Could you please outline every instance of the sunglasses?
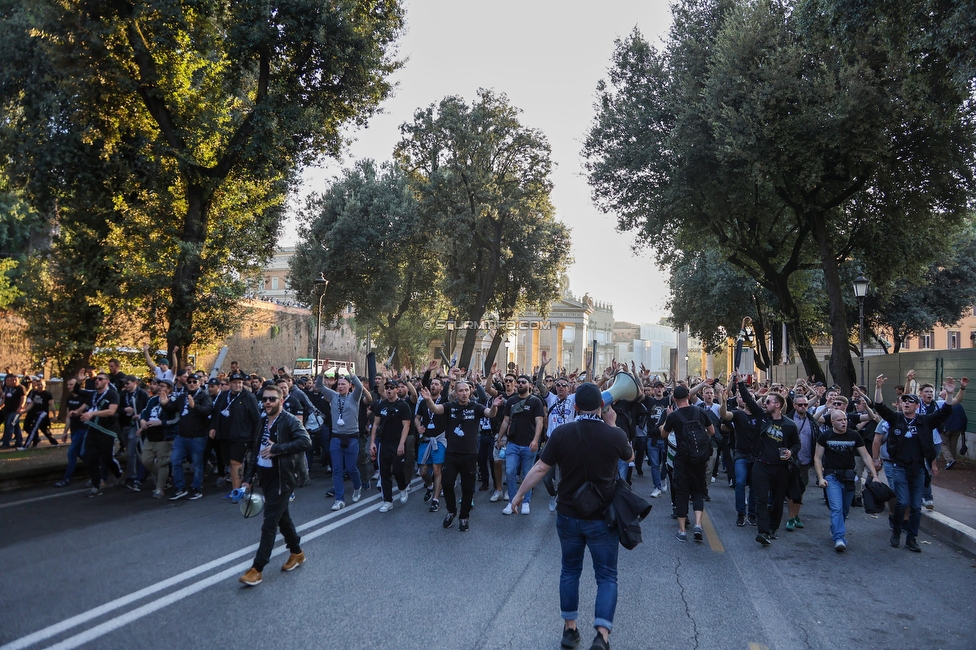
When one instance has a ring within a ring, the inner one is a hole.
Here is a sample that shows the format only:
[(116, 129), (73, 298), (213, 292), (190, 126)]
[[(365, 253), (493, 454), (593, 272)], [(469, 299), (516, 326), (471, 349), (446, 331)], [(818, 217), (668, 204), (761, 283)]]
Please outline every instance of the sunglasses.
[(510, 379), (506, 379), (505, 382), (506, 383), (514, 383), (514, 380)]
[(196, 378), (190, 378), (186, 380), (188, 384), (189, 383), (199, 383), (199, 380)]
[(558, 383), (554, 385), (558, 388), (568, 388), (569, 386), (568, 384), (562, 383)]
[(795, 404), (795, 407), (798, 408), (806, 408), (807, 406), (807, 404), (803, 403), (805, 404)]
[(516, 383), (522, 385), (526, 385), (530, 382), (528, 382), (524, 380), (520, 380)]
[(262, 396), (261, 401), (264, 402), (274, 403), (278, 401), (279, 398), (276, 396)]

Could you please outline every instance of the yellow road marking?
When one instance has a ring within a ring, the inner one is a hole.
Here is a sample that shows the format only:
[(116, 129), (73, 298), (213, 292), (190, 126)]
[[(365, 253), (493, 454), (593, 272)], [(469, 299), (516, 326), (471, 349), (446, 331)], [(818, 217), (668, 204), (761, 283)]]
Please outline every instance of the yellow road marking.
[(712, 551), (718, 553), (724, 553), (725, 549), (718, 536), (716, 530), (715, 530), (706, 511), (706, 512), (703, 512), (702, 521), (702, 526), (706, 537)]
[(751, 642), (747, 645), (748, 650), (769, 650), (767, 646), (757, 643)]

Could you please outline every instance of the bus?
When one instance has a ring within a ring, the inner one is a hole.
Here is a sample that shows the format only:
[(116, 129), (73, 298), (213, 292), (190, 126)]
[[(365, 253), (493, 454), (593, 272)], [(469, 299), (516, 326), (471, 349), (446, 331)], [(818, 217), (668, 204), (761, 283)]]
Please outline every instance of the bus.
[(297, 358), (293, 367), (293, 376), (298, 377), (302, 376), (313, 377), (323, 374), (327, 376), (334, 376), (337, 374), (340, 376), (355, 374), (355, 363), (350, 361), (328, 360), (329, 366), (325, 367), (326, 360), (322, 359), (304, 358)]

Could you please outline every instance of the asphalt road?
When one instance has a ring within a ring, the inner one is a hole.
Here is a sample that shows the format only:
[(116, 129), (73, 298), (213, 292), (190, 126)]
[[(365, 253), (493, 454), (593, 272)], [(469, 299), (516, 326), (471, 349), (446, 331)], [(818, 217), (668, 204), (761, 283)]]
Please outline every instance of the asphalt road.
[[(309, 561), (289, 574), (277, 570), (288, 552), (280, 543), (259, 587), (245, 589), (236, 580), (249, 566), (259, 538), (260, 520), (247, 520), (214, 488), (205, 487), (205, 499), (172, 503), (118, 488), (89, 500), (78, 483), (65, 492), (47, 488), (0, 495), (0, 648), (237, 648), (242, 647), (383, 649), (558, 648), (561, 628), (558, 599), (559, 548), (545, 490), (536, 493), (530, 516), (501, 516), (502, 503), (490, 505), (487, 492), (478, 492), (469, 534), (441, 528), (443, 513), (429, 514), (420, 491), (385, 515), (378, 512), (378, 491), (337, 513), (330, 513), (329, 478), (314, 474), (313, 485), (300, 491), (291, 509)], [(837, 555), (830, 541), (827, 510), (809, 497), (803, 513), (806, 529), (781, 535), (768, 549), (754, 542), (756, 528), (734, 526), (733, 492), (720, 481), (710, 487), (705, 542), (677, 542), (667, 494), (653, 501), (655, 508), (643, 525), (644, 543), (633, 551), (620, 550), (618, 604), (611, 641), (614, 648), (972, 648), (976, 627), (976, 569), (964, 555), (922, 534), (922, 554), (889, 548), (887, 522), (854, 509), (848, 523), (849, 552)], [(581, 584), (580, 623), (586, 648), (591, 640), (595, 586), (588, 558)], [(650, 494), (650, 476), (635, 477), (635, 490)]]

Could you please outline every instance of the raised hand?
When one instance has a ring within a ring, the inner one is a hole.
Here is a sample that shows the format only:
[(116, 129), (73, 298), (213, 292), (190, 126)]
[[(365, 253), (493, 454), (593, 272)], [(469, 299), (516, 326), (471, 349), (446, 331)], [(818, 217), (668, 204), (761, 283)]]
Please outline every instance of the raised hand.
[(878, 375), (876, 379), (876, 387), (880, 388), (884, 383), (887, 379), (883, 374), (882, 375)]

